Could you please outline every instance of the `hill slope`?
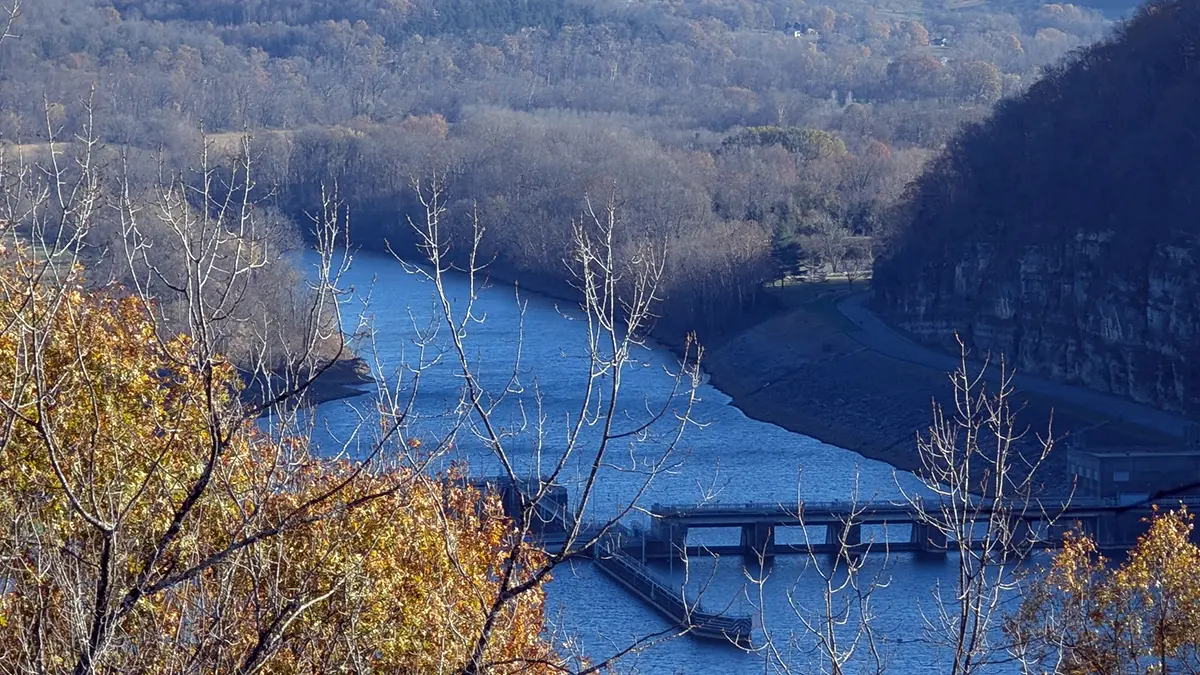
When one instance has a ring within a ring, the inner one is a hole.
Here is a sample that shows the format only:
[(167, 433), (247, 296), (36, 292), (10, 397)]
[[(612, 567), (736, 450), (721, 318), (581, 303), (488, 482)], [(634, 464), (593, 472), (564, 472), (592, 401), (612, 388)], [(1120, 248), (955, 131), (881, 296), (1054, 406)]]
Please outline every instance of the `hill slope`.
[(950, 343), (956, 330), (978, 351), (1005, 352), (1018, 367), (1194, 415), (1200, 414), (1200, 228), (1196, 215), (1200, 200), (1200, 117), (1200, 4), (1190, 0), (1162, 0), (1148, 4), (1109, 40), (1073, 56), (1019, 98), (1000, 105), (994, 117), (961, 133), (911, 190), (904, 222), (890, 254), (877, 265), (877, 308), (892, 321), (928, 342)]

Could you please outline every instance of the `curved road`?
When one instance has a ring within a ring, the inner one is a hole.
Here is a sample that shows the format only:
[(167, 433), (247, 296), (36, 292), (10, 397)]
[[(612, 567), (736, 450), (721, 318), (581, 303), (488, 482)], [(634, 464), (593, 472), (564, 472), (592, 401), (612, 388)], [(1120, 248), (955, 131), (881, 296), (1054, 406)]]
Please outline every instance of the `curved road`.
[[(1185, 438), (1187, 428), (1194, 423), (1180, 416), (1128, 400), (1093, 390), (1064, 384), (1029, 375), (1016, 375), (1011, 383), (1019, 390), (1035, 394), (1079, 408), (1086, 409), (1113, 420), (1135, 425), (1179, 439)], [(838, 310), (859, 328), (849, 336), (865, 347), (891, 358), (947, 372), (955, 371), (960, 365), (958, 358), (917, 344), (888, 326), (864, 305), (868, 293), (861, 292), (850, 295), (838, 303)], [(998, 380), (999, 366), (991, 366), (985, 376), (992, 382)]]

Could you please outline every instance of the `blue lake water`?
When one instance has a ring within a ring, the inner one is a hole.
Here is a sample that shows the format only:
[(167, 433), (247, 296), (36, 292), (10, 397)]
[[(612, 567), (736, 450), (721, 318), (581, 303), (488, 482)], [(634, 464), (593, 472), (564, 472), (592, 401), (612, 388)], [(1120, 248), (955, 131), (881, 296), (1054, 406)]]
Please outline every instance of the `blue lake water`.
[[(914, 490), (916, 478), (852, 452), (747, 417), (720, 391), (706, 384), (699, 388), (688, 428), (639, 503), (687, 504), (764, 502), (795, 504), (797, 500), (900, 499), (902, 486)], [(565, 445), (567, 422), (577, 418), (588, 377), (587, 325), (573, 304), (522, 293), (507, 285), (497, 285), (480, 292), (465, 337), (467, 355), (484, 387), (494, 396), (504, 395), (492, 420), (513, 438), (507, 443), (515, 463), (529, 472), (557, 457)], [(460, 418), (462, 381), (446, 327), (440, 324), (432, 284), (386, 255), (358, 252), (345, 281), (354, 291), (342, 310), (348, 329), (361, 322), (372, 327), (372, 338), (360, 338), (357, 347), (386, 382), (399, 382), (399, 398), (414, 403), (409, 425), (427, 440), (446, 433)], [(812, 672), (812, 642), (800, 617), (819, 616), (824, 582), (805, 556), (781, 556), (774, 562), (762, 592), (750, 582), (740, 557), (702, 557), (658, 569), (701, 598), (704, 606), (754, 616), (761, 644), (764, 626), (795, 672)], [(943, 651), (926, 639), (924, 616), (934, 617), (934, 587), (953, 581), (953, 563), (874, 554), (868, 564), (873, 576), (888, 585), (873, 595), (874, 626), (892, 673), (939, 672)], [(558, 570), (548, 590), (556, 636), (600, 659), (626, 647), (640, 636), (664, 630), (668, 623), (583, 562)], [(620, 673), (775, 673), (762, 654), (683, 637), (629, 656), (618, 663)], [(589, 514), (599, 518), (627, 506), (645, 477), (644, 462), (662, 457), (676, 425), (665, 423), (654, 426), (649, 437), (622, 441), (609, 455)], [(667, 350), (651, 346), (636, 350), (624, 375), (616, 428), (636, 428), (669, 400), (678, 359)], [(317, 409), (318, 440), (324, 448), (349, 443), (349, 452), (359, 452), (375, 430), (372, 396), (327, 403)], [(443, 461), (467, 461), (475, 475), (498, 475), (499, 465), (463, 427)], [(446, 279), (447, 295), (461, 314), (471, 294), (465, 276)], [(587, 472), (593, 456), (583, 451), (568, 465), (564, 482), (570, 490)], [(737, 543), (737, 531), (693, 532), (688, 543)], [(683, 406), (678, 400), (667, 408), (678, 414)], [(892, 538), (907, 539), (907, 532), (892, 532)], [(596, 439), (594, 427), (584, 437)]]

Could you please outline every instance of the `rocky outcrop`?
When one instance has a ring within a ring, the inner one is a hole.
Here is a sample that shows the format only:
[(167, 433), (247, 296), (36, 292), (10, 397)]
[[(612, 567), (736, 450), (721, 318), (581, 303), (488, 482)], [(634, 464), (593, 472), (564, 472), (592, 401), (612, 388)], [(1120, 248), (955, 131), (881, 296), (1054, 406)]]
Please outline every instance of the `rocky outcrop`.
[(1082, 232), (1064, 242), (1019, 246), (980, 241), (942, 248), (940, 255), (929, 256), (919, 270), (907, 269), (903, 283), (888, 283), (886, 275), (876, 287), (875, 310), (920, 341), (957, 350), (956, 333), (977, 353), (1003, 354), (1019, 371), (1039, 374), (1200, 418), (1200, 238), (1185, 234), (1136, 254), (1137, 263), (1112, 231)]

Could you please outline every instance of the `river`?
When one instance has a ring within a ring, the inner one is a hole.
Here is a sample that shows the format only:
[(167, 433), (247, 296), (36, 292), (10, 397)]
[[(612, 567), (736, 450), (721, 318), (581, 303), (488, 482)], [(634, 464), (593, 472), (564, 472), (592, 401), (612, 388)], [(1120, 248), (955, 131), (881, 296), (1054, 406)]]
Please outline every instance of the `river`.
[[(702, 501), (732, 503), (846, 499), (857, 490), (861, 498), (899, 499), (901, 484), (911, 490), (917, 479), (883, 463), (747, 417), (720, 391), (706, 384), (700, 387), (689, 425), (666, 471), (655, 477), (642, 503), (694, 504)], [(570, 303), (517, 293), (512, 286), (497, 285), (480, 292), (465, 344), (485, 386), (494, 393), (509, 392), (494, 421), (508, 431), (526, 429), (509, 444), (522, 466), (529, 467), (538, 461), (532, 420), (543, 417), (542, 456), (562, 447), (565, 418), (578, 412), (582, 388), (588, 375), (586, 324)], [(362, 320), (373, 327), (373, 340), (358, 339), (359, 352), (376, 360), (376, 372), (409, 392), (416, 385), (414, 426), (434, 437), (452, 423), (462, 381), (456, 374), (444, 327), (438, 332), (432, 285), (385, 255), (359, 251), (345, 280), (353, 289), (353, 299), (342, 308), (349, 327)], [(796, 608), (809, 617), (822, 602), (822, 581), (804, 556), (780, 556), (769, 569), (761, 614), (754, 585), (747, 585), (741, 558), (692, 559), (685, 576), (691, 593), (704, 589), (702, 603), (709, 608), (729, 607), (730, 613), (755, 615), (760, 637), (763, 622), (795, 670), (807, 672), (812, 658)], [(552, 621), (561, 634), (595, 657), (604, 657), (644, 634), (664, 630), (666, 622), (585, 563), (559, 570), (548, 588)], [(875, 592), (872, 607), (876, 632), (885, 637), (881, 645), (894, 673), (938, 671), (941, 651), (926, 641), (922, 615), (934, 616), (933, 588), (953, 578), (949, 561), (921, 561), (875, 553), (867, 566), (888, 586)], [(764, 656), (684, 637), (622, 659), (618, 671), (655, 674), (764, 672)], [(667, 350), (650, 346), (635, 353), (625, 377), (619, 422), (628, 429), (664, 402), (678, 359)], [(604, 475), (592, 515), (602, 515), (627, 502), (639, 482), (636, 459), (659, 456), (671, 426), (661, 424), (658, 433), (635, 444), (620, 445)], [(354, 441), (354, 430), (371, 417), (371, 396), (326, 403), (317, 409), (321, 446)], [(498, 465), (463, 432), (447, 459), (467, 461), (476, 475), (496, 475)], [(465, 276), (447, 279), (448, 296), (462, 309), (470, 294)], [(737, 543), (738, 532), (715, 531), (690, 535), (689, 543)], [(686, 570), (678, 563), (659, 572), (683, 582)], [(568, 470), (568, 489), (587, 467), (573, 463)]]

